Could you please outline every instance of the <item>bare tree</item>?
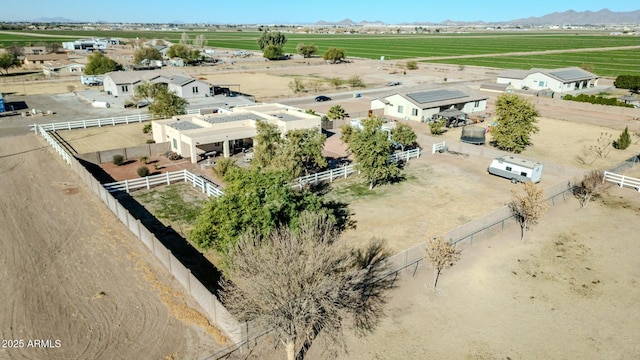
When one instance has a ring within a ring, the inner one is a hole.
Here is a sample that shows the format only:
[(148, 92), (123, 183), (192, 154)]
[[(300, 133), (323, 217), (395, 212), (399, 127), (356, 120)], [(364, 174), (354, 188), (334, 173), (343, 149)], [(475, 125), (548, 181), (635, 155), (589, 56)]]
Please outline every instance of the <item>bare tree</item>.
[(426, 251), (426, 256), (434, 268), (434, 277), (433, 290), (436, 290), (439, 277), (442, 271), (453, 266), (460, 258), (461, 250), (456, 248), (456, 246), (451, 244), (443, 239), (442, 237), (434, 237), (427, 242)]
[(342, 333), (344, 319), (351, 318), (355, 329), (364, 334), (376, 325), (386, 302), (385, 293), (391, 284), (391, 277), (385, 277), (388, 271), (388, 252), (380, 241), (374, 241), (363, 251), (349, 249), (336, 243), (338, 235), (337, 226), (326, 216), (306, 212), (300, 219), (296, 229), (278, 227), (265, 237), (254, 231), (243, 235), (236, 246), (228, 252), (229, 273), (233, 282), (223, 284), (223, 299), (228, 309), (242, 320), (253, 320), (270, 329), (278, 344), (283, 345), (289, 360), (302, 359), (320, 333), (330, 346), (327, 350), (334, 352), (345, 346)]
[(582, 208), (586, 207), (589, 202), (594, 198), (600, 195), (605, 186), (603, 182), (604, 173), (599, 170), (593, 170), (585, 174), (581, 182), (572, 186), (572, 191), (574, 195), (579, 201), (581, 209)]
[(524, 194), (512, 189), (512, 199), (508, 204), (509, 209), (516, 220), (519, 224), (521, 229), (521, 241), (524, 237), (524, 232), (530, 229), (530, 227), (538, 223), (538, 221), (544, 214), (548, 207), (544, 198), (544, 191), (532, 182), (525, 182), (521, 184)]

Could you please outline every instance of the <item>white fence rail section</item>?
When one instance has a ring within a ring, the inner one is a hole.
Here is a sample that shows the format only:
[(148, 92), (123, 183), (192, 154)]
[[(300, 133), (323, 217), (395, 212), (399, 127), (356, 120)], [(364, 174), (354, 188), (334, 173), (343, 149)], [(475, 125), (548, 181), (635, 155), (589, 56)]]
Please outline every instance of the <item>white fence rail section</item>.
[(432, 149), (432, 154), (436, 154), (434, 153), (441, 151), (439, 150), (444, 150), (446, 146), (444, 141), (440, 143), (437, 143), (433, 144)]
[(640, 179), (635, 178), (614, 173), (606, 171), (604, 173), (603, 183), (606, 181), (614, 183), (621, 187), (629, 187), (634, 189), (640, 193)]
[(40, 132), (41, 135), (64, 160), (70, 166), (72, 161), (72, 156), (62, 147), (58, 143), (55, 139), (53, 139), (45, 129), (41, 127), (36, 127), (36, 132)]
[(124, 191), (128, 193), (140, 189), (149, 189), (152, 187), (160, 185), (170, 185), (170, 184), (183, 181), (190, 184), (194, 187), (199, 188), (210, 197), (212, 196), (219, 197), (224, 193), (216, 187), (216, 185), (202, 177), (194, 174), (186, 170), (179, 170), (181, 171), (169, 172), (162, 174), (149, 176), (141, 178), (104, 184), (104, 188), (109, 192)]
[[(146, 121), (154, 120), (153, 114), (136, 114), (138, 115), (121, 116), (117, 117), (92, 119), (53, 123), (38, 125), (43, 129), (48, 131), (65, 130), (94, 127), (111, 126), (121, 124), (140, 123)], [(193, 109), (187, 110), (187, 114), (201, 114), (201, 109)], [(37, 133), (37, 123), (29, 126), (33, 131)]]
[[(309, 184), (318, 184), (319, 182), (326, 181), (332, 182), (336, 179), (345, 178), (357, 171), (357, 163), (321, 172), (300, 177), (292, 181), (292, 185), (302, 187)], [(418, 158), (420, 155), (420, 148), (417, 148), (390, 155), (390, 160), (394, 162), (401, 160), (407, 161), (413, 158)]]

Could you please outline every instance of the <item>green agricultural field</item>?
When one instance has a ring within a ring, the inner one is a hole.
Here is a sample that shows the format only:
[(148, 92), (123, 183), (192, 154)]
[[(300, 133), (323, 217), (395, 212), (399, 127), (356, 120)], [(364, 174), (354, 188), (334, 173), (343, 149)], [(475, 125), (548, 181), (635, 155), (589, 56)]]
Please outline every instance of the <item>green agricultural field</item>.
[(537, 54), (516, 56), (508, 56), (486, 57), (464, 58), (428, 61), (427, 62), (465, 65), (500, 68), (505, 69), (523, 69), (527, 70), (533, 67), (542, 68), (555, 68), (571, 66), (576, 66), (580, 67), (584, 65), (592, 66), (594, 73), (603, 76), (615, 77), (622, 74), (635, 75), (640, 75), (640, 49), (633, 49), (631, 50), (619, 50), (588, 52), (571, 52), (556, 54), (541, 55)]
[[(497, 56), (492, 55), (505, 53), (556, 50), (575, 50), (595, 48), (606, 48), (630, 46), (640, 46), (640, 38), (631, 36), (610, 36), (603, 33), (535, 32), (526, 32), (441, 34), (325, 34), (285, 33), (288, 41), (284, 49), (285, 53), (296, 53), (295, 47), (301, 43), (318, 45), (320, 55), (332, 47), (344, 48), (347, 56), (374, 59), (379, 59), (382, 55), (388, 60), (399, 60), (411, 58), (450, 57), (473, 55), (479, 57), (464, 59), (433, 60), (433, 62), (506, 68), (555, 67), (574, 65), (579, 66), (585, 63), (592, 64), (597, 74), (605, 76), (616, 76), (621, 73), (638, 74), (640, 61), (640, 49), (597, 52), (585, 52), (539, 55)], [(13, 43), (61, 41), (69, 41), (69, 37), (83, 38), (92, 37), (116, 37), (124, 40), (137, 38), (152, 39), (164, 39), (173, 43), (180, 42), (183, 31), (51, 31), (38, 32), (46, 36), (38, 37), (22, 35), (0, 34), (0, 46), (4, 47)], [(207, 46), (221, 48), (259, 50), (256, 41), (261, 33), (257, 31), (243, 31), (229, 26), (209, 31), (186, 31), (187, 35), (192, 39), (201, 34), (206, 35)]]

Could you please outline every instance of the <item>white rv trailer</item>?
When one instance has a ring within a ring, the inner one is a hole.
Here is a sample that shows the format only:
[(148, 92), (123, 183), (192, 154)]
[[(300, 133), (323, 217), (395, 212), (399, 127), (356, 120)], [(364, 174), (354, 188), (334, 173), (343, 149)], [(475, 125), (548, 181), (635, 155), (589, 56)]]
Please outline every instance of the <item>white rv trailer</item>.
[(530, 181), (537, 183), (540, 181), (542, 172), (543, 165), (532, 161), (511, 156), (504, 156), (493, 159), (488, 169), (489, 173), (509, 179), (513, 182), (521, 182)]

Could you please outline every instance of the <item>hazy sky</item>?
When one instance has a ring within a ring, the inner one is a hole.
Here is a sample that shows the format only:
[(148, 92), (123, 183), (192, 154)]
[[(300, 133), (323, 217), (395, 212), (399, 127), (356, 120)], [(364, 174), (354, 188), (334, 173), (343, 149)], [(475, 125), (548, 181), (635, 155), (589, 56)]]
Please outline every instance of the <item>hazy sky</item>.
[(440, 22), (445, 20), (470, 21), (506, 21), (570, 10), (581, 11), (596, 11), (606, 8), (614, 12), (640, 10), (640, 3), (635, 0), (531, 0), (527, 1), (509, 0), (451, 0), (447, 1), (393, 0), (279, 0), (270, 1), (260, 0), (126, 0), (93, 1), (65, 0), (23, 0), (19, 1), (4, 1), (0, 13), (0, 21), (22, 21), (46, 17), (60, 17), (80, 21), (134, 22), (163, 23), (178, 21), (192, 23), (246, 24), (297, 23), (313, 23), (320, 20), (335, 22), (348, 18), (356, 22), (381, 20), (386, 23), (419, 22)]

